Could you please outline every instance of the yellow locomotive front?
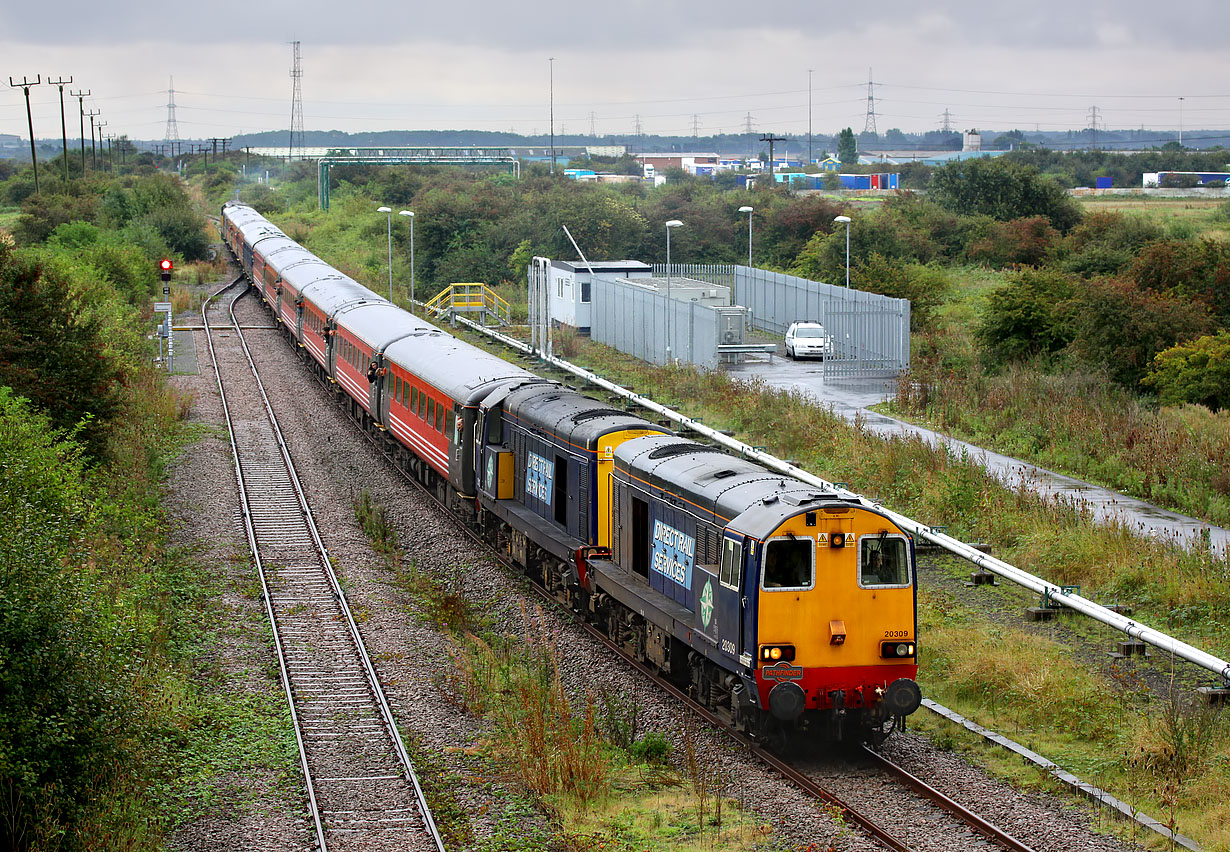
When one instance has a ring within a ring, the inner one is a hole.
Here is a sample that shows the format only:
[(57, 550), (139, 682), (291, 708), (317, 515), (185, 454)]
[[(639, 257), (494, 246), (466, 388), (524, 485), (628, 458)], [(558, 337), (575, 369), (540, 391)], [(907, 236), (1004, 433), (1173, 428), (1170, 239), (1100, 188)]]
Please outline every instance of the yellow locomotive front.
[(789, 515), (766, 538), (751, 544), (760, 579), (755, 589), (756, 636), (755, 678), (760, 706), (782, 722), (797, 722), (808, 728), (819, 722), (840, 738), (849, 723), (878, 732), (887, 720), (904, 717), (918, 708), (922, 696), (916, 683), (916, 620), (912, 541), (889, 519), (859, 504), (834, 502)]

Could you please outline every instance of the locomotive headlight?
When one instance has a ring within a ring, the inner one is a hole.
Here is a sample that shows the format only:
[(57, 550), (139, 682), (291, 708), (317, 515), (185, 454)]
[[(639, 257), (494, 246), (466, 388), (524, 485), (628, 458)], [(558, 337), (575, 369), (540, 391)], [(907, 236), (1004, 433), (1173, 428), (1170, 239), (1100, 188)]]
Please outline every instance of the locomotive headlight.
[(760, 660), (764, 662), (776, 662), (780, 661), (789, 662), (794, 660), (795, 656), (795, 649), (793, 645), (763, 645), (760, 650)]
[(891, 641), (881, 643), (881, 657), (895, 659), (905, 659), (914, 658), (916, 651), (916, 647), (914, 642), (901, 642)]

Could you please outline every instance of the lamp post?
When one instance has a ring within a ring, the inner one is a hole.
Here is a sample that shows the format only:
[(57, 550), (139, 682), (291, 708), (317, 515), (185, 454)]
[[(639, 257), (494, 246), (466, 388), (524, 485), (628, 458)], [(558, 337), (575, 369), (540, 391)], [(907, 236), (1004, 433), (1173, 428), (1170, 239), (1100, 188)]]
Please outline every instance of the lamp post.
[(414, 241), (414, 212), (407, 210), (401, 210), (398, 215), (408, 217), (410, 221), (410, 254), (411, 268), (410, 291), (410, 312), (414, 313), (415, 291), (415, 276)]
[(671, 299), (671, 260), (670, 237), (672, 229), (683, 225), (681, 220), (670, 220), (665, 223), (666, 231), (666, 265), (667, 269), (666, 288), (666, 349), (667, 363), (671, 363), (671, 330), (673, 315)]
[(391, 262), (392, 258), (391, 247), (391, 208), (384, 206), (380, 206), (376, 212), (386, 212), (387, 220), (388, 250), (388, 271), (389, 293), (389, 301), (392, 302), (392, 275)]
[(1178, 141), (1181, 149), (1183, 145), (1182, 139), (1183, 135), (1183, 108), (1184, 96), (1178, 97), (1179, 103), (1179, 134)]
[(738, 212), (748, 214), (748, 267), (752, 268), (752, 215), (755, 209), (750, 206), (743, 206), (738, 208)]
[(844, 223), (846, 227), (846, 277), (845, 286), (849, 288), (850, 250), (850, 227), (851, 219), (847, 216), (841, 215), (834, 219), (834, 224)]

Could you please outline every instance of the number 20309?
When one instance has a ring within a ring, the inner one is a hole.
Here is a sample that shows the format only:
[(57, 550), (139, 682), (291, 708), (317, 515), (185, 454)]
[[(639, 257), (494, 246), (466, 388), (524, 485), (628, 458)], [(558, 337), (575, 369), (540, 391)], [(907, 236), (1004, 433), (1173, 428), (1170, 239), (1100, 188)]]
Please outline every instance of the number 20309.
[(884, 638), (909, 638), (910, 632), (906, 630), (886, 630), (884, 633)]

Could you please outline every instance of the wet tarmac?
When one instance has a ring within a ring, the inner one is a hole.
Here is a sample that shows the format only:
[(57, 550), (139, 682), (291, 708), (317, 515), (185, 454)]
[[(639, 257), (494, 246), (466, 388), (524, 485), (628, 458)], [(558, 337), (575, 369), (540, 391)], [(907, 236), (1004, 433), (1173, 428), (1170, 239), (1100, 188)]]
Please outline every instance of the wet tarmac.
[(821, 362), (792, 360), (776, 356), (772, 361), (749, 361), (729, 370), (734, 377), (758, 377), (771, 387), (796, 391), (815, 400), (851, 422), (857, 422), (870, 432), (884, 436), (913, 435), (933, 446), (945, 446), (954, 454), (964, 454), (981, 463), (1009, 487), (1024, 487), (1051, 498), (1086, 506), (1093, 516), (1107, 523), (1120, 522), (1144, 537), (1172, 539), (1188, 548), (1205, 538), (1215, 553), (1230, 558), (1230, 531), (1153, 505), (1137, 499), (1067, 476), (868, 410), (868, 406), (883, 402), (895, 396), (896, 379), (825, 379)]

